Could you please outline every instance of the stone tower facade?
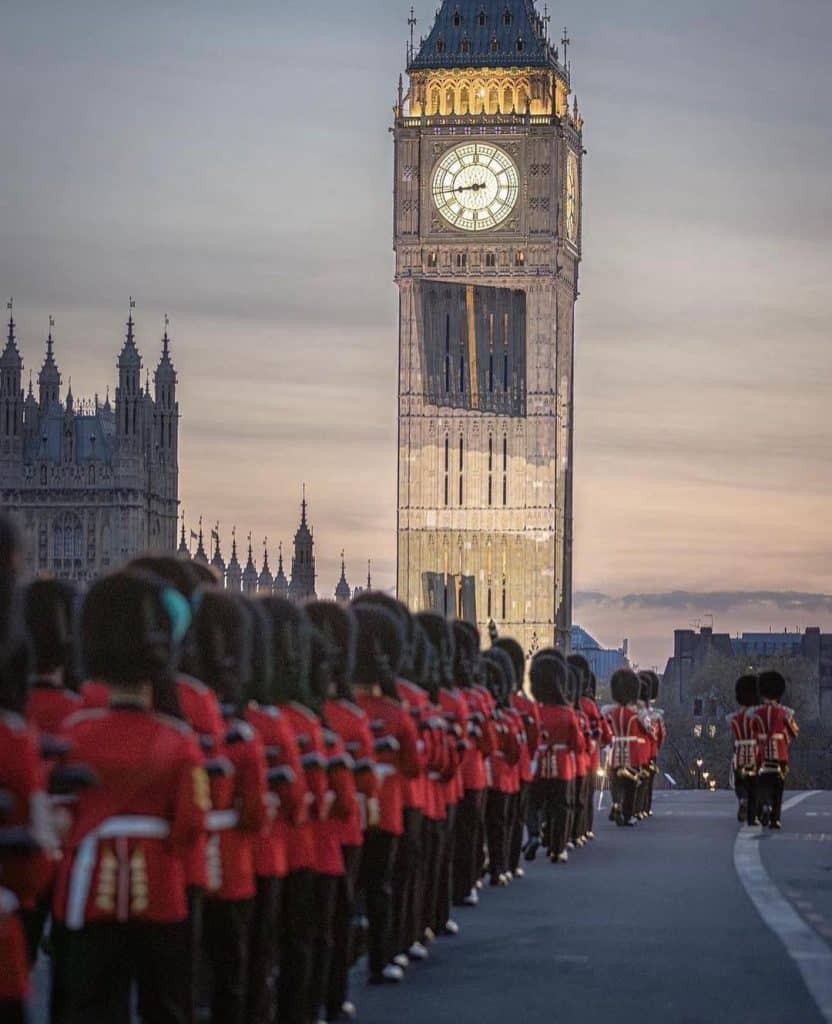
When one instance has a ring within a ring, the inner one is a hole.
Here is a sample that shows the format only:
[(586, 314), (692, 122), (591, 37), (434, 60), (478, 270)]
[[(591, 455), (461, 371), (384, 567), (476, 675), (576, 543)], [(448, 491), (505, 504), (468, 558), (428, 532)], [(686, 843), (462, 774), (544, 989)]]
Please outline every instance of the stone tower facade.
[(23, 361), (17, 346), (14, 320), (10, 314), (6, 345), (0, 359), (0, 505), (19, 523), (27, 569), (77, 581), (88, 580), (144, 551), (176, 551), (178, 506), (178, 444), (179, 410), (176, 395), (177, 377), (170, 355), (170, 344), (166, 322), (160, 360), (154, 374), (154, 392), (142, 384), (142, 360), (135, 343), (132, 301), (125, 340), (117, 360), (118, 378), (114, 407), (109, 402), (76, 403), (70, 387), (61, 401), (62, 378), (56, 361), (51, 319), (44, 362), (37, 378), (38, 392), (35, 397), (31, 381), (25, 399), (21, 384)]
[(571, 623), (573, 390), (574, 313), (581, 248), (582, 119), (570, 97), (570, 67), (548, 40), (547, 25), (531, 0), (443, 0), (429, 35), (409, 50), (407, 89), (400, 83), (394, 130), (396, 279), (400, 292), (399, 361), (398, 596), (413, 608), (431, 608), (515, 635), (528, 649), (554, 643), (568, 649)]
[(301, 510), (301, 521), (294, 539), (294, 551), (288, 595), (291, 600), (299, 604), (316, 599), (316, 572), (314, 550), (314, 537), (307, 521), (307, 502), (304, 488)]

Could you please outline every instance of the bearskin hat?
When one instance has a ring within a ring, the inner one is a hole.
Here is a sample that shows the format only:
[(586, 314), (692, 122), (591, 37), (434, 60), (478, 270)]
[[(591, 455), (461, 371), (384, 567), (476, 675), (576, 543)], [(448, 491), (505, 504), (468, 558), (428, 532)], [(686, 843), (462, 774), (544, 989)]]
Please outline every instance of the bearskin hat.
[(594, 700), (596, 699), (598, 690), (598, 681), (594, 672), (590, 672), (590, 677), (588, 695)]
[(436, 652), (439, 684), (444, 688), (451, 688), (454, 684), (456, 649), (456, 631), (450, 622), (437, 613), (429, 612), (417, 613), (416, 620), (425, 632), (428, 640)]
[(479, 653), (478, 638), (475, 639), (467, 625), (460, 620), (453, 620), (452, 629), (454, 641), (454, 668), (453, 673), (456, 684), (464, 688), (475, 684), (477, 663)]
[(786, 681), (782, 674), (775, 670), (767, 670), (759, 673), (759, 688), (760, 696), (764, 699), (778, 701), (782, 700), (786, 690)]
[(193, 637), (198, 656), (198, 677), (212, 688), (222, 702), (238, 704), (248, 686), (252, 667), (252, 631), (251, 616), (241, 598), (215, 588), (203, 591), (194, 619)]
[(355, 649), (357, 628), (354, 615), (351, 609), (335, 602), (325, 601), (314, 601), (303, 607), (314, 627), (325, 637), (331, 648), (330, 655), (330, 669), (337, 696), (342, 699), (352, 700), (351, 684), (355, 660)]
[(357, 624), (356, 653), (354, 680), (356, 684), (379, 685), (387, 696), (396, 698), (395, 678), (400, 668), (404, 643), (404, 634), (399, 617), (379, 603), (363, 602), (354, 602), (353, 609)]
[[(491, 674), (490, 677), (492, 684), (497, 684), (499, 688), (496, 692), (489, 684), (489, 690), (500, 705), (505, 705), (509, 702), (510, 698), (516, 687), (516, 677), (512, 660), (508, 652), (498, 647), (492, 647), (483, 654), (483, 663)], [(499, 678), (495, 677), (490, 668), (494, 665), (498, 666)]]
[(334, 695), (334, 687), (332, 673), (332, 658), (338, 654), (324, 634), (312, 625), (310, 629), (310, 650), (309, 683), (307, 705), (318, 714), (322, 712), (325, 702)]
[(573, 667), (579, 676), (579, 686), (580, 692), (579, 696), (584, 696), (588, 694), (591, 671), (587, 660), (582, 654), (574, 653), (569, 655), (567, 660), (569, 665)]
[(143, 555), (134, 559), (128, 564), (127, 568), (148, 572), (164, 580), (189, 599), (202, 581), (196, 569), (197, 563), (188, 562), (183, 559), (172, 556), (156, 555)]
[(645, 703), (649, 703), (652, 684), (650, 673), (646, 670), (638, 671), (639, 687), (639, 693), (638, 700)]
[(746, 674), (738, 678), (735, 685), (735, 695), (737, 703), (741, 706), (746, 707), (755, 707), (759, 702), (759, 684), (758, 677), (753, 674)]
[(410, 680), (413, 673), (413, 656), (414, 632), (413, 617), (410, 611), (404, 603), (382, 591), (368, 591), (358, 595), (353, 602), (353, 606), (368, 603), (383, 607), (397, 618), (402, 630), (402, 651), (399, 666), (398, 673)]
[(220, 583), (219, 575), (213, 567), (200, 561), (193, 561), (189, 563), (197, 577), (201, 586), (206, 587), (218, 587)]
[(566, 694), (566, 667), (563, 657), (558, 657), (554, 648), (547, 648), (538, 652), (532, 660), (529, 673), (532, 695), (539, 704), (564, 706), (569, 703)]
[(271, 622), (261, 602), (240, 594), (239, 600), (242, 601), (250, 620), (250, 668), (245, 696), (249, 699), (267, 705), (271, 700), (273, 680), (273, 643)]
[(610, 690), (613, 700), (617, 703), (623, 705), (634, 703), (639, 699), (640, 687), (640, 681), (634, 670), (623, 668), (615, 671), (610, 682)]
[(516, 689), (521, 690), (523, 686), (525, 675), (525, 655), (522, 647), (518, 641), (512, 637), (496, 638), (492, 647), (504, 650), (509, 656), (512, 662), (516, 683)]
[(654, 670), (644, 670), (644, 674), (649, 681), (649, 701), (653, 702), (657, 700), (659, 696), (661, 683), (659, 676)]
[[(175, 603), (168, 598), (173, 592), (158, 578), (139, 571), (121, 571), (103, 577), (93, 583), (83, 602), (80, 623), (82, 655), (87, 677), (125, 688), (133, 688), (148, 681), (157, 685), (166, 683), (174, 670), (178, 648), (178, 632), (174, 614), (169, 610)], [(176, 594), (176, 599), (181, 602), (181, 595)]]
[(275, 596), (257, 597), (258, 602), (269, 618), (272, 647), (272, 693), (267, 703), (280, 705), (293, 701), (305, 701), (308, 697), (308, 678), (310, 654), (310, 623), (305, 611), (286, 599)]
[(36, 579), (26, 588), (24, 596), (24, 618), (26, 631), (30, 642), (35, 674), (46, 675), (67, 667), (71, 660), (76, 594), (75, 588), (68, 582), (52, 579)]

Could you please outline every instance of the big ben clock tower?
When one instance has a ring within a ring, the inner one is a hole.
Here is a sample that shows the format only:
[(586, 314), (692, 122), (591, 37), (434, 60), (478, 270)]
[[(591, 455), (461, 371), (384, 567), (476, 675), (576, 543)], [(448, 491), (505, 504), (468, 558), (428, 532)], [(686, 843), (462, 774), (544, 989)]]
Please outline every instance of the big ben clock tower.
[(574, 314), (581, 249), (582, 120), (570, 98), (569, 67), (548, 40), (547, 25), (531, 0), (443, 0), (429, 35), (409, 50), (407, 94), (400, 85), (395, 124), (395, 252), (399, 296), (398, 596), (415, 609), (430, 608), (514, 635), (529, 649), (554, 644), (568, 648), (571, 620), (573, 381)]

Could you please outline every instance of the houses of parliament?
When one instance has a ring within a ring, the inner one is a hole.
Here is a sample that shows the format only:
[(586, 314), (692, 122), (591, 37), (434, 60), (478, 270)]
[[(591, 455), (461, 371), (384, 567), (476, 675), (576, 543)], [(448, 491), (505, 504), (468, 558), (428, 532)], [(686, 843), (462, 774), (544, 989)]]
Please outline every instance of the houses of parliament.
[[(143, 360), (135, 338), (134, 303), (131, 298), (125, 337), (118, 354), (115, 401), (76, 401), (70, 384), (64, 395), (51, 317), (35, 393), (31, 374), (27, 392), (23, 388), (24, 362), (19, 348), (11, 300), (6, 341), (0, 360), (0, 505), (16, 522), (21, 535), (25, 568), (30, 575), (43, 574), (83, 583), (143, 552), (171, 552), (176, 549), (179, 512), (179, 410), (176, 373), (166, 319), (152, 389), (148, 372), (142, 385)], [(281, 546), (276, 574), (272, 575), (267, 550), (258, 571), (250, 540), (246, 565), (240, 565), (235, 534), (228, 564), (222, 556), (218, 525), (211, 533), (211, 554), (206, 553), (202, 527), (193, 536), (198, 548), (191, 557), (183, 521), (178, 553), (211, 565), (230, 590), (274, 593), (301, 602), (317, 597), (313, 530), (309, 526), (304, 492), (289, 578), (285, 575)], [(343, 557), (335, 597), (348, 601), (356, 591), (348, 585)]]

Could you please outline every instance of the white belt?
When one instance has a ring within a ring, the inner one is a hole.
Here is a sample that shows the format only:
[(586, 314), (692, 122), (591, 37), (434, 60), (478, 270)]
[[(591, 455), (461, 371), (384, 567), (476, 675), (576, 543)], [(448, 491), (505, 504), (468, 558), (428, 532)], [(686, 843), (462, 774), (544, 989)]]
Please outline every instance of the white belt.
[(428, 773), (428, 780), (435, 782), (441, 782), (443, 778), (442, 774), (436, 771), (432, 771)]
[(749, 747), (747, 746), (756, 747), (757, 745), (757, 741), (752, 739), (744, 739), (740, 740), (735, 740), (735, 745), (741, 747)]
[(636, 736), (632, 736), (620, 737), (614, 737), (614, 742), (625, 743), (642, 742), (644, 738)]
[(236, 828), (239, 824), (239, 815), (238, 811), (232, 809), (211, 811), (206, 814), (206, 829), (210, 832), (216, 832), (227, 831)]
[(396, 766), (382, 763), (376, 763), (374, 770), (377, 777), (382, 780), (395, 774), (396, 774)]
[(93, 874), (97, 860), (98, 841), (106, 839), (127, 838), (166, 839), (170, 834), (169, 822), (160, 818), (138, 815), (123, 815), (107, 819), (83, 838), (78, 847), (70, 874), (67, 905), (66, 925), (69, 930), (77, 931), (84, 927), (86, 908)]

